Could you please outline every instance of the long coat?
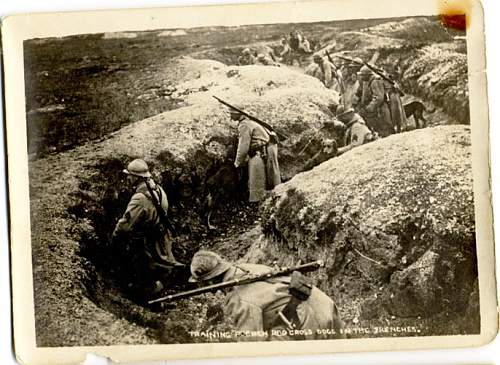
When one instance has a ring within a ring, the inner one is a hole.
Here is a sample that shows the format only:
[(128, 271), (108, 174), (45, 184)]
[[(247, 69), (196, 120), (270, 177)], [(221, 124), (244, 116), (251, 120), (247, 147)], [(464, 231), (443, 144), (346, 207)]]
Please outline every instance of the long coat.
[(378, 76), (373, 75), (368, 81), (364, 81), (362, 87), (362, 92), (360, 106), (362, 109), (361, 113), (370, 128), (378, 133), (382, 138), (394, 133), (394, 129), (389, 105), (386, 99), (386, 82)]
[[(289, 340), (298, 339), (298, 337), (291, 335), (285, 325), (277, 319), (279, 313), (291, 299), (291, 295), (288, 290), (291, 277), (286, 276), (234, 287), (226, 296), (223, 309), (226, 317), (231, 318), (237, 331), (241, 331), (242, 336), (238, 339), (239, 341), (266, 340)], [(297, 312), (299, 323), (298, 330), (304, 335), (299, 338), (308, 340), (317, 339), (343, 338), (340, 330), (343, 326), (336, 306), (331, 298), (317, 288), (313, 287), (310, 297), (297, 306)], [(248, 274), (262, 274), (272, 271), (270, 267), (264, 265), (250, 264), (239, 264), (225, 274), (223, 281), (227, 281), (239, 278)], [(280, 336), (273, 334), (273, 330), (280, 330)]]
[(399, 91), (392, 85), (387, 81), (385, 81), (385, 89), (388, 96), (388, 100), (389, 104), (392, 123), (397, 133), (406, 129), (407, 123), (406, 116), (403, 104), (400, 95)]
[[(244, 165), (248, 158), (248, 170), (249, 180), (248, 185), (250, 194), (249, 199), (250, 202), (260, 201), (264, 198), (266, 190), (271, 190), (277, 185), (281, 183), (280, 171), (278, 160), (278, 149), (276, 144), (270, 141), (270, 132), (259, 124), (249, 119), (243, 119), (239, 121), (238, 129), (239, 139), (235, 162), (235, 166), (239, 167)], [(255, 154), (251, 151), (257, 151)]]
[[(145, 182), (142, 180), (136, 188), (135, 192), (131, 198), (123, 215), (118, 221), (113, 232), (113, 237), (117, 237), (126, 242), (130, 246), (136, 246), (128, 248), (132, 251), (132, 259), (137, 267), (135, 269), (139, 271), (144, 269), (144, 266), (151, 266), (153, 262), (157, 262), (163, 260), (168, 260), (167, 251), (168, 253), (167, 243), (164, 236), (160, 235), (160, 219)], [(167, 196), (164, 190), (151, 179), (148, 180), (156, 199), (161, 198), (161, 207), (166, 213), (168, 209), (168, 203)]]

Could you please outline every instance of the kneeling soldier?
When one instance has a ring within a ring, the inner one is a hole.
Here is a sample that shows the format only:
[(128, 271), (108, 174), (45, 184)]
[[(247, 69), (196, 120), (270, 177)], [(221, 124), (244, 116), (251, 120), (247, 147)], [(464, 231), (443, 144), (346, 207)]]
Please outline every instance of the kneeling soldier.
[[(336, 305), (328, 296), (317, 288), (311, 285), (306, 277), (296, 271), (292, 275), (273, 278), (233, 287), (228, 290), (223, 307), (224, 315), (232, 320), (237, 334), (237, 341), (302, 340), (344, 338), (340, 332), (343, 325), (340, 319)], [(199, 251), (194, 256), (191, 263), (191, 282), (201, 282), (208, 285), (243, 278), (249, 275), (263, 274), (271, 272), (272, 268), (264, 265), (252, 264), (233, 264), (221, 258), (218, 254), (208, 251)]]
[(345, 124), (344, 146), (337, 149), (337, 155), (340, 155), (352, 149), (361, 145), (372, 141), (377, 138), (376, 133), (371, 131), (367, 126), (366, 123), (360, 115), (356, 113), (353, 108), (348, 108), (346, 111), (341, 105), (337, 111), (336, 118)]

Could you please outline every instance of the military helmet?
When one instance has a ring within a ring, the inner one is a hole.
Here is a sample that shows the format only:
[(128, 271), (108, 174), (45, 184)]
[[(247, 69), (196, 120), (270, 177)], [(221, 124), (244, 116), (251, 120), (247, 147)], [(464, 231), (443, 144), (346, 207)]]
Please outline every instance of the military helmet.
[(372, 75), (373, 73), (373, 72), (368, 66), (364, 65), (363, 65), (358, 73), (360, 75)]
[(243, 48), (242, 54), (246, 55), (250, 55), (251, 53), (250, 49), (249, 48), (245, 48), (244, 50)]
[(313, 55), (313, 59), (316, 63), (316, 61), (320, 61), (324, 59), (323, 58), (320, 54), (317, 53)]
[(231, 268), (231, 264), (216, 253), (209, 251), (203, 250), (196, 252), (192, 259), (190, 269), (192, 274), (188, 282), (199, 282), (209, 280), (214, 278), (224, 273)]
[(147, 163), (144, 160), (140, 159), (135, 159), (128, 164), (127, 169), (123, 170), (123, 172), (129, 175), (131, 175), (148, 178), (151, 177)]
[(346, 67), (353, 68), (362, 68), (363, 64), (363, 60), (361, 58), (357, 57), (355, 58), (354, 58), (346, 64)]
[(336, 118), (342, 122), (345, 122), (352, 118), (352, 117), (354, 114), (354, 109), (352, 108), (346, 108), (342, 105), (338, 107), (336, 113)]

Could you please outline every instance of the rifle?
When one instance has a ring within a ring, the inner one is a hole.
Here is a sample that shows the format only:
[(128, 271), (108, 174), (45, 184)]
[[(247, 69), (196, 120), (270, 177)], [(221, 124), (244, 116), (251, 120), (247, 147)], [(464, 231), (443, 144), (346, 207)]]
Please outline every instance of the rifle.
[[(153, 252), (157, 255), (155, 264), (157, 267), (168, 268), (169, 265), (178, 266), (184, 266), (184, 264), (177, 262), (172, 253), (172, 237), (164, 237), (170, 234), (174, 235), (176, 232), (165, 211), (161, 206), (161, 189), (158, 190), (158, 201), (156, 198), (152, 188), (149, 184), (147, 179), (145, 179), (146, 186), (151, 196), (151, 200), (157, 211), (160, 220), (159, 231), (160, 234), (164, 239), (166, 247), (156, 242), (153, 248)], [(165, 263), (169, 264), (166, 266), (163, 264)]]
[(281, 132), (276, 131), (272, 126), (265, 122), (245, 112), (226, 102), (214, 95), (213, 96), (214, 98), (222, 104), (234, 110), (248, 118), (254, 121), (270, 131), (274, 132), (282, 141), (288, 139), (287, 135)]
[(310, 272), (318, 269), (324, 267), (324, 262), (321, 260), (316, 261), (293, 267), (286, 267), (272, 270), (268, 273), (262, 274), (250, 275), (237, 279), (207, 286), (171, 295), (148, 301), (149, 305), (160, 302), (171, 302), (177, 300), (183, 299), (202, 294), (236, 286), (249, 284), (254, 282), (261, 281), (277, 277), (289, 275), (295, 271), (304, 272)]
[[(160, 224), (161, 225), (164, 232), (161, 233), (167, 233), (165, 232), (169, 231), (174, 235), (176, 234), (175, 230), (167, 215), (165, 211), (161, 206), (161, 200), (159, 202), (156, 198), (153, 192), (153, 190), (149, 183), (147, 179), (145, 179), (145, 182), (147, 189), (151, 196), (151, 199), (156, 209), (159, 216)], [(159, 198), (161, 199), (161, 192), (159, 189)]]
[[(341, 94), (344, 94), (345, 90), (343, 83), (343, 82), (338, 76), (337, 72), (335, 70), (334, 72), (334, 76), (336, 79), (339, 85)], [(325, 52), (329, 61), (332, 65), (335, 65), (332, 58), (331, 58), (330, 54), (326, 48), (325, 51)]]
[(310, 139), (306, 145), (304, 146), (298, 154), (298, 156), (301, 156), (307, 149), (309, 147), (319, 134), (320, 132), (325, 126), (324, 125), (320, 127)]
[(403, 97), (404, 93), (401, 89), (398, 83), (392, 79), (387, 75), (385, 71), (375, 66), (374, 65), (364, 61), (363, 62), (359, 62), (355, 60), (348, 57), (337, 55), (338, 58), (357, 64), (362, 66), (364, 65), (377, 75), (381, 77), (383, 79), (391, 84), (396, 90), (402, 94)]

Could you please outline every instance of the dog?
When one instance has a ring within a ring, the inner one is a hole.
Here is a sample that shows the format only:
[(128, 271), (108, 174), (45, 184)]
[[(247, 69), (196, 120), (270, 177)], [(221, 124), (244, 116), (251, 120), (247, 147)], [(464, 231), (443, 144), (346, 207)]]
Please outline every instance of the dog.
[(307, 171), (331, 158), (335, 157), (337, 154), (338, 147), (335, 139), (324, 139), (322, 142), (322, 147), (314, 156), (307, 160), (302, 171), (304, 172)]
[(211, 217), (214, 209), (222, 202), (231, 200), (238, 197), (242, 198), (246, 190), (245, 180), (245, 176), (242, 176), (244, 171), (240, 171), (231, 163), (223, 163), (216, 171), (216, 172), (208, 177), (205, 184), (205, 196), (203, 204), (203, 211), (206, 225), (210, 231), (218, 228), (211, 224)]
[(423, 112), (434, 113), (436, 109), (427, 110), (425, 106), (422, 102), (418, 101), (413, 101), (404, 105), (404, 109), (407, 120), (408, 120), (412, 115), (415, 121), (415, 128), (422, 128), (420, 124), (420, 119), (422, 122), (422, 126), (427, 128), (427, 120), (423, 117)]

